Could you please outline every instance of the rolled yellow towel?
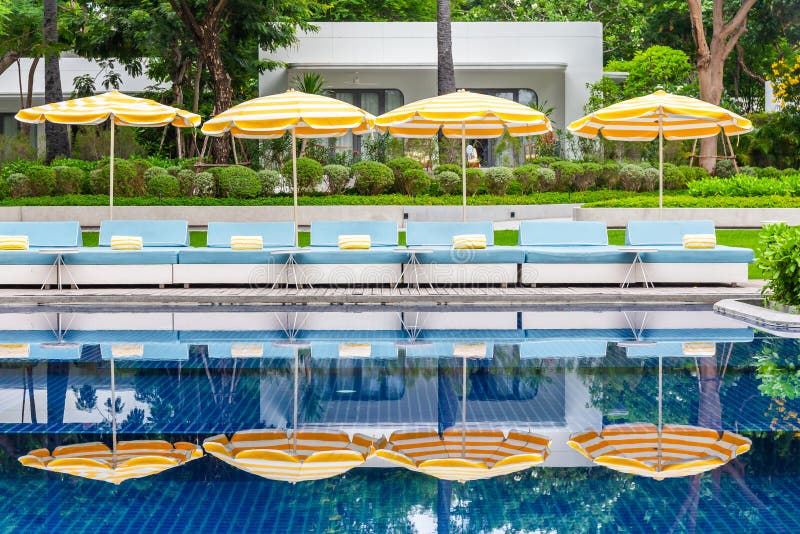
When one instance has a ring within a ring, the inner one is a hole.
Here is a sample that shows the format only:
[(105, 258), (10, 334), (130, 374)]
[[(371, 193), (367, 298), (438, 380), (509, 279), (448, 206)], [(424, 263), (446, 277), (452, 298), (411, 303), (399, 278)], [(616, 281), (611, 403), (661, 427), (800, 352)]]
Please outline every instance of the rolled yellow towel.
[(30, 356), (30, 344), (0, 344), (0, 358), (26, 358)]
[(2, 235), (0, 238), (0, 250), (28, 250), (29, 246), (29, 239), (27, 235)]
[(715, 234), (685, 234), (682, 239), (684, 248), (695, 249), (715, 248), (716, 244), (716, 238)]
[(263, 250), (263, 240), (262, 236), (232, 236), (230, 242), (230, 246), (232, 250)]
[(371, 345), (368, 343), (341, 343), (339, 346), (339, 357), (360, 358), (369, 358), (371, 354)]
[(143, 239), (139, 236), (112, 236), (110, 242), (110, 246), (112, 250), (125, 251), (131, 251), (142, 250), (143, 246)]
[(141, 357), (144, 353), (144, 346), (141, 344), (125, 343), (123, 344), (114, 344), (111, 348), (111, 353), (113, 357)]
[(686, 356), (714, 356), (716, 353), (716, 344), (712, 342), (687, 342), (682, 344), (682, 353)]
[(234, 358), (259, 358), (263, 356), (264, 349), (262, 344), (252, 343), (240, 343), (242, 342), (232, 344), (231, 349), (231, 356)]
[(452, 243), (454, 249), (485, 249), (487, 245), (487, 240), (485, 234), (466, 234), (464, 235), (457, 235), (453, 236)]
[(343, 250), (347, 250), (370, 249), (371, 245), (371, 240), (370, 235), (338, 235), (338, 247)]

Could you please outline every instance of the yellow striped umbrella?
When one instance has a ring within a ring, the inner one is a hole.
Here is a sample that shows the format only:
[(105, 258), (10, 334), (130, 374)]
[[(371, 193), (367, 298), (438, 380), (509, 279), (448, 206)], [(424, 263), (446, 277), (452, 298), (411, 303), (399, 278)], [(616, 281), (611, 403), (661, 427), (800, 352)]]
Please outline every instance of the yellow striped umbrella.
[(753, 128), (751, 121), (725, 109), (698, 99), (672, 94), (659, 90), (652, 94), (623, 101), (601, 109), (571, 123), (567, 130), (580, 137), (595, 138), (600, 134), (609, 140), (628, 141), (650, 141), (659, 138), (659, 208), (663, 209), (663, 139), (672, 140), (696, 139), (715, 136), (721, 132), (727, 136), (738, 135), (750, 132)]
[(351, 104), (326, 96), (310, 94), (290, 89), (284, 93), (256, 98), (234, 106), (206, 121), (202, 128), (203, 134), (211, 136), (219, 136), (229, 133), (235, 137), (255, 139), (272, 139), (282, 137), (288, 130), (292, 136), (292, 149), (294, 212), (295, 226), (298, 222), (297, 193), (296, 138), (341, 137), (348, 133), (361, 134), (371, 132), (374, 126), (375, 116)]
[(203, 455), (202, 449), (194, 444), (183, 442), (170, 443), (158, 440), (119, 441), (114, 452), (103, 443), (97, 442), (56, 447), (51, 453), (48, 449), (37, 449), (18, 459), (24, 466), (111, 483), (117, 485), (127, 480), (153, 475), (170, 468), (182, 465)]
[(449, 428), (440, 436), (436, 430), (394, 432), (384, 446), (375, 450), (373, 455), (408, 469), (425, 473), (440, 479), (462, 481), (482, 479), (505, 475), (524, 470), (542, 463), (548, 456), (550, 442), (548, 438), (528, 432), (511, 430), (506, 437), (501, 430)]
[(351, 440), (346, 433), (337, 431), (308, 431), (288, 432), (284, 430), (246, 430), (235, 433), (229, 440), (225, 435), (210, 437), (204, 441), (203, 446), (208, 453), (237, 468), (268, 479), (295, 483), (302, 481), (322, 479), (339, 475), (363, 464), (367, 454), (374, 448), (374, 439), (357, 433)]
[(591, 430), (571, 436), (568, 444), (589, 459), (600, 465), (625, 473), (653, 478), (657, 480), (695, 475), (717, 468), (750, 449), (751, 441), (738, 434), (725, 431), (720, 433), (710, 429), (685, 425), (664, 425), (660, 431), (655, 425), (644, 423), (608, 425), (601, 433)]
[(461, 139), (462, 159), (462, 217), (466, 221), (466, 138), (483, 139), (500, 137), (506, 131), (513, 137), (524, 136), (541, 135), (552, 131), (552, 126), (546, 115), (530, 107), (502, 98), (460, 90), (455, 92), (414, 102), (388, 112), (376, 118), (376, 126), (396, 137), (405, 138), (430, 138), (436, 136), (440, 130), (448, 138)]
[(114, 140), (115, 126), (156, 127), (171, 125), (181, 128), (187, 128), (199, 126), (201, 119), (199, 115), (147, 99), (133, 97), (114, 90), (102, 94), (19, 110), (15, 117), (18, 121), (34, 124), (38, 124), (47, 121), (59, 124), (78, 125), (96, 125), (110, 120), (110, 207), (109, 217), (113, 219), (114, 163)]

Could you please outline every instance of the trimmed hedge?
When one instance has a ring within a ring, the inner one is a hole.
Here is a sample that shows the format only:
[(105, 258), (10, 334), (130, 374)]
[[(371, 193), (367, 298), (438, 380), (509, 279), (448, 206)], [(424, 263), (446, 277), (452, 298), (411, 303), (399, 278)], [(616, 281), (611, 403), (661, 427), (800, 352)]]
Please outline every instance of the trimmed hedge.
[(394, 191), (404, 194), (414, 194), (411, 189), (411, 184), (406, 181), (406, 172), (413, 170), (422, 170), (423, 168), (419, 162), (409, 157), (400, 157), (388, 161), (386, 164), (392, 171), (394, 176)]
[(323, 167), (324, 173), (327, 179), (328, 191), (331, 194), (339, 194), (345, 191), (350, 180), (351, 174), (350, 168), (343, 165), (330, 164)]
[[(305, 157), (301, 157), (296, 160), (298, 192), (306, 193), (315, 191), (322, 182), (324, 173), (322, 164), (313, 159)], [(293, 171), (291, 159), (284, 164), (281, 171), (282, 175), (286, 177), (291, 184)]]
[(362, 161), (352, 166), (352, 172), (355, 180), (354, 187), (359, 194), (366, 195), (378, 195), (386, 192), (391, 188), (394, 183), (394, 175), (391, 169), (387, 165), (374, 161)]

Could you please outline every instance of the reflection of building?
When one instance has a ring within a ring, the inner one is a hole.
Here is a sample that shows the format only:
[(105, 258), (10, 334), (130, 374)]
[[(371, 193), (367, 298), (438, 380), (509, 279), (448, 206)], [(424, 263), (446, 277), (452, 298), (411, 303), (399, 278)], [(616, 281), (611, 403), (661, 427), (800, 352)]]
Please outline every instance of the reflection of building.
[[(593, 22), (545, 23), (473, 22), (452, 24), (453, 54), (457, 87), (511, 99), (527, 105), (532, 103), (553, 110), (550, 115), (556, 127), (562, 129), (570, 122), (580, 117), (588, 97), (587, 83), (596, 82), (602, 75), (602, 24)], [(337, 98), (348, 101), (378, 115), (406, 103), (436, 95), (436, 42), (435, 23), (318, 23), (319, 31), (300, 35), (298, 44), (273, 53), (261, 52), (261, 57), (286, 62), (287, 68), (261, 73), (259, 89), (261, 95), (277, 93), (287, 89), (295, 78), (309, 71), (323, 75)], [(359, 140), (349, 136), (337, 141), (338, 148), (359, 150)], [(485, 164), (495, 164), (495, 155), (490, 146), (477, 148)]]

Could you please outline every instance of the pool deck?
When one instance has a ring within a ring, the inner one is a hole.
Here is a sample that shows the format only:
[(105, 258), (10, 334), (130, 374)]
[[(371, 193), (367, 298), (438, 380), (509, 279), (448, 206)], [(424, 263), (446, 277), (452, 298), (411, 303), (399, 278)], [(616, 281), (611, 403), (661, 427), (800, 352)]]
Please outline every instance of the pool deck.
[(763, 281), (752, 280), (739, 287), (715, 286), (683, 287), (669, 286), (652, 288), (586, 287), (457, 287), (429, 289), (375, 287), (359, 288), (331, 288), (275, 289), (238, 287), (228, 288), (111, 288), (50, 290), (22, 289), (0, 289), (0, 307), (61, 306), (173, 306), (180, 307), (192, 305), (268, 306), (283, 305), (340, 305), (349, 304), (372, 305), (448, 305), (517, 306), (535, 305), (550, 306), (652, 304), (694, 304), (711, 305), (723, 299), (739, 299), (759, 297)]

